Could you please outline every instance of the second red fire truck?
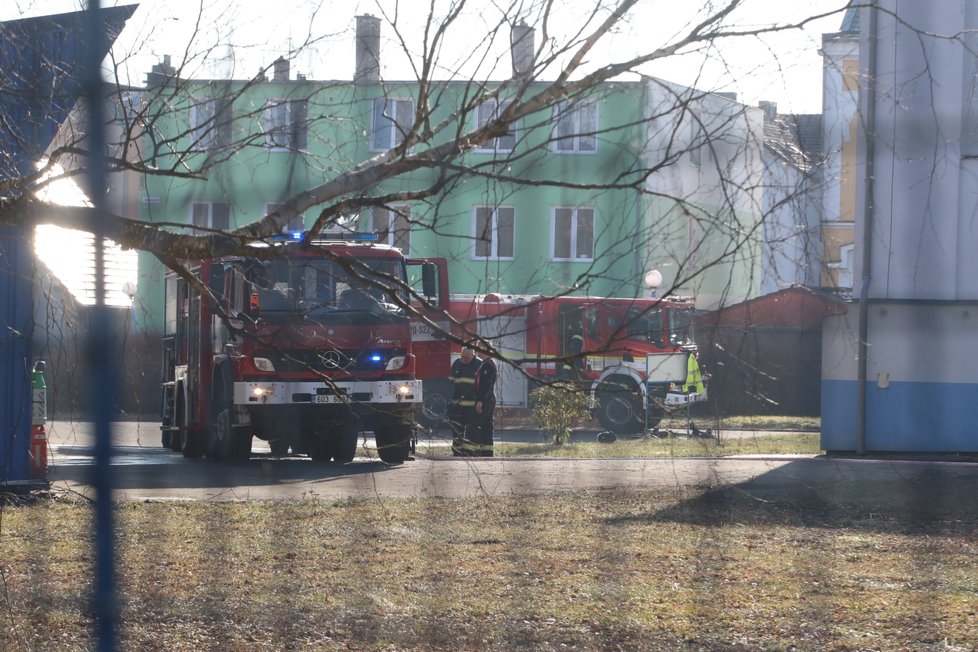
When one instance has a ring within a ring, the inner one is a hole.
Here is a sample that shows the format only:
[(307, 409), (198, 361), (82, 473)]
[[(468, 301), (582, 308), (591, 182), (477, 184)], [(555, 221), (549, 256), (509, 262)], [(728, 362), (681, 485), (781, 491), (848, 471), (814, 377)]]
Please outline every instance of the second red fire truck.
[[(560, 380), (575, 383), (591, 395), (597, 417), (603, 427), (616, 432), (635, 432), (656, 426), (669, 406), (684, 406), (707, 399), (703, 382), (687, 382), (699, 376), (696, 347), (692, 334), (693, 301), (686, 298), (605, 298), (570, 296), (452, 295), (443, 328), (451, 328), (457, 342), (479, 337), (491, 343), (504, 358), (497, 387), (501, 405), (529, 406), (529, 395), (539, 383)], [(435, 368), (425, 362), (419, 366), (419, 377), (424, 378), (425, 398), (421, 416), (431, 426), (445, 415), (451, 390), (446, 378), (450, 355)], [(430, 338), (425, 329), (415, 327), (415, 337)]]

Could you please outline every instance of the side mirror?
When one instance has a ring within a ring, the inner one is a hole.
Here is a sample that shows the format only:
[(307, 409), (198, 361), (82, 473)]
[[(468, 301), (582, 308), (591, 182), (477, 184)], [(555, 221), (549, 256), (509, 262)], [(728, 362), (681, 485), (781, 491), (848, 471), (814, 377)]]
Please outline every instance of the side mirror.
[(422, 266), (422, 291), (426, 298), (431, 299), (438, 299), (438, 270), (437, 265), (427, 263)]

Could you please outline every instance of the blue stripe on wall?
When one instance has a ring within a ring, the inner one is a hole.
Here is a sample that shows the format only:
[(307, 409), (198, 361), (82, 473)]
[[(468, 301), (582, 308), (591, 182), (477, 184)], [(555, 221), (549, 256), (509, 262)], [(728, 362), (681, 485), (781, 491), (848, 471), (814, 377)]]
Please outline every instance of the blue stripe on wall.
[[(874, 382), (867, 384), (866, 447), (867, 452), (978, 452), (978, 384), (892, 382), (887, 389), (879, 389)], [(829, 451), (856, 451), (857, 381), (823, 380), (821, 386), (821, 449)]]

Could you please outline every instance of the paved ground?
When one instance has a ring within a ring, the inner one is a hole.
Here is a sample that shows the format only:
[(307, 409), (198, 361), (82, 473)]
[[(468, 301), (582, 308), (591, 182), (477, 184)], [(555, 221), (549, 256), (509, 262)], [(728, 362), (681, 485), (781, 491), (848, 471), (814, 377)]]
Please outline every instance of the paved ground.
[[(159, 447), (159, 432), (155, 424), (129, 422), (117, 424), (113, 473), (116, 497), (125, 500), (170, 499), (215, 500), (498, 495), (573, 490), (598, 490), (656, 488), (681, 486), (732, 487), (761, 499), (834, 500), (855, 501), (871, 499), (875, 495), (901, 496), (908, 509), (934, 511), (978, 505), (978, 464), (969, 462), (851, 459), (814, 456), (759, 456), (713, 459), (616, 460), (472, 459), (426, 456), (394, 468), (366, 458), (341, 466), (313, 462), (306, 458), (272, 458), (265, 443), (256, 441), (252, 457), (248, 462), (216, 464), (203, 460), (189, 460)], [(92, 496), (91, 425), (56, 422), (48, 426), (52, 452), (49, 478), (53, 487)], [(531, 431), (503, 431), (499, 439), (519, 441), (540, 435)]]

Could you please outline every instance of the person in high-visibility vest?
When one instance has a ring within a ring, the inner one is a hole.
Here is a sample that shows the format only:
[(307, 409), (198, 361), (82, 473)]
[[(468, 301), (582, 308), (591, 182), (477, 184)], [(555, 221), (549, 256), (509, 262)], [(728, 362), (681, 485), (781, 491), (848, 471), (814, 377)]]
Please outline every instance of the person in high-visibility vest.
[(470, 428), (475, 421), (475, 407), (476, 403), (475, 386), (475, 377), (481, 363), (470, 347), (463, 347), (459, 358), (452, 363), (450, 378), (453, 384), (453, 394), (448, 413), (448, 420), (453, 433), (452, 450), (454, 456), (470, 456), (476, 454), (475, 443), (467, 439), (466, 427)]
[(687, 360), (687, 373), (685, 381), (682, 387), (683, 393), (690, 394), (690, 393), (701, 394), (705, 392), (705, 387), (701, 371), (695, 353), (689, 353)]

